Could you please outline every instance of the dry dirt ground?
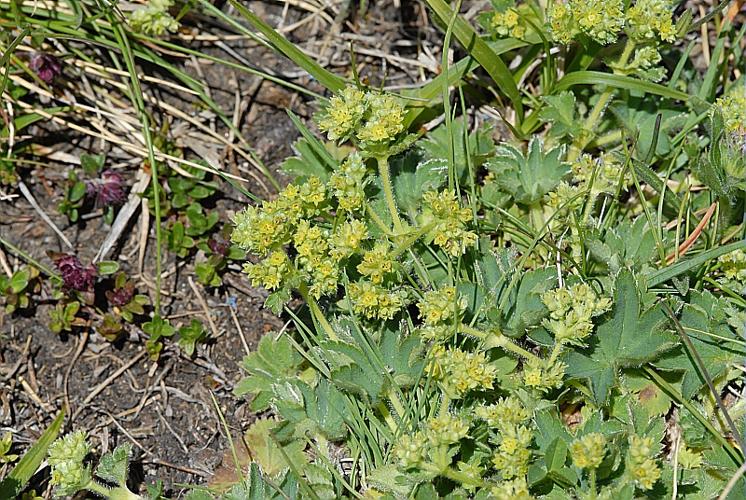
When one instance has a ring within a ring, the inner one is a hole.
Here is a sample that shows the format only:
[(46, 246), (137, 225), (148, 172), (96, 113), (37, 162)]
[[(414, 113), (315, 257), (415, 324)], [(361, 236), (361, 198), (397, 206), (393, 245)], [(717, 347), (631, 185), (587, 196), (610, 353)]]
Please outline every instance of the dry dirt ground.
[[(140, 485), (162, 479), (169, 495), (180, 496), (186, 483), (205, 483), (223, 460), (228, 443), (216, 406), (235, 437), (255, 418), (244, 401), (234, 397), (231, 390), (241, 376), (240, 363), (247, 347), (253, 349), (263, 334), (283, 328), (283, 321), (261, 307), (266, 293), (253, 288), (237, 269), (230, 269), (221, 288), (192, 287), (194, 258), (183, 259), (164, 251), (163, 280), (163, 312), (177, 327), (195, 317), (208, 326), (208, 313), (212, 322), (209, 341), (191, 358), (168, 340), (158, 362), (151, 360), (144, 351), (145, 333), (130, 326), (126, 340), (112, 344), (92, 329), (80, 328), (68, 335), (53, 334), (48, 327), (49, 311), (54, 307), (49, 283), (33, 298), (34, 306), (24, 314), (0, 315), (0, 434), (10, 429), (19, 454), (34, 441), (63, 407), (69, 407), (64, 430), (85, 429), (100, 454), (127, 440), (134, 444), (133, 477)], [(346, 0), (326, 2), (327, 9), (310, 9), (316, 2), (246, 2), (247, 6), (338, 74), (349, 75), (350, 45), (354, 46), (359, 75), (372, 84), (400, 88), (430, 79), (439, 67), (439, 35), (421, 2), (405, 0), (370, 2), (363, 13), (359, 3)], [(291, 110), (309, 123), (315, 104), (304, 96), (258, 78), (201, 60), (182, 66), (195, 77), (208, 83), (213, 98), (234, 118), (244, 136), (262, 161), (273, 171), (292, 152), (291, 145), (297, 134), (285, 111)], [(57, 211), (71, 165), (39, 158), (40, 164), (23, 172), (23, 179), (40, 208), (69, 239), (82, 262), (90, 262), (111, 229), (99, 216), (73, 224)], [(0, 200), (0, 235), (41, 262), (52, 265), (46, 251), (69, 251), (22, 195)], [(289, 62), (252, 42), (227, 34), (191, 43), (190, 47), (272, 71), (282, 78), (318, 92), (323, 90)], [(119, 165), (128, 182), (133, 184), (137, 167), (125, 153), (110, 144), (81, 135), (50, 122), (32, 130), (41, 144), (72, 155), (106, 152)], [(109, 257), (136, 279), (139, 292), (153, 294), (155, 231), (150, 217), (147, 250), (141, 271), (138, 264), (141, 228), (146, 222), (138, 211)], [(224, 183), (220, 192), (206, 203), (207, 209), (219, 212), (222, 225), (247, 201)], [(215, 148), (226, 171), (242, 173), (247, 166), (223, 148)], [(159, 97), (190, 112), (194, 105), (188, 99), (163, 90)], [(21, 258), (6, 247), (1, 254), (11, 269), (22, 264)], [(44, 470), (35, 477), (34, 488), (50, 495)], [(264, 197), (272, 195), (256, 183), (248, 188)], [(199, 18), (188, 20), (191, 30), (201, 31)], [(221, 34), (221, 26), (207, 25), (205, 31)], [(227, 131), (215, 123), (215, 130), (222, 134)]]

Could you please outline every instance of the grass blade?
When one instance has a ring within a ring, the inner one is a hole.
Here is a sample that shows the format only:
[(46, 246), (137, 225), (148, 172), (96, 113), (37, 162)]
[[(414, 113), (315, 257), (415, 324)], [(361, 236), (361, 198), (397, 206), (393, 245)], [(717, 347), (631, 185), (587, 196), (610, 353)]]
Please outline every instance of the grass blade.
[(552, 93), (556, 93), (565, 90), (576, 85), (594, 85), (599, 84), (615, 88), (641, 92), (678, 100), (685, 101), (689, 100), (689, 95), (685, 93), (671, 89), (662, 85), (657, 84), (622, 75), (617, 75), (594, 71), (578, 71), (567, 75), (558, 81)]
[[(403, 96), (412, 98), (414, 100), (423, 102), (421, 106), (411, 106), (405, 118), (405, 127), (412, 126), (427, 109), (428, 104), (441, 96), (444, 83), (442, 82), (447, 79), (447, 85), (451, 86), (455, 85), (481, 65), (472, 56), (467, 56), (456, 63), (449, 66), (447, 73), (442, 73), (424, 85), (416, 89), (400, 92)], [(501, 40), (488, 44), (496, 54), (500, 55), (509, 51), (526, 46), (527, 43), (516, 39), (510, 38)]]
[[(510, 99), (517, 114), (519, 122), (523, 120), (524, 113), (520, 93), (510, 71), (501, 58), (475, 31), (462, 17), (456, 15), (453, 26), (453, 33), (458, 41), (473, 58), (481, 65), (494, 81), (502, 92)], [(425, 0), (444, 24), (448, 24), (454, 14), (452, 10), (444, 0)]]
[(59, 414), (39, 438), (34, 445), (29, 448), (15, 467), (0, 484), (0, 498), (6, 499), (15, 498), (20, 495), (25, 486), (31, 478), (36, 472), (46, 456), (47, 450), (51, 443), (57, 438), (63, 422), (65, 413), (63, 409)]
[[(331, 92), (337, 92), (343, 89), (346, 84), (344, 79), (330, 72), (321, 66), (252, 12), (236, 0), (230, 0), (231, 5), (253, 26), (267, 38), (272, 46), (307, 72)], [(225, 20), (226, 18), (221, 11), (208, 2), (203, 0), (202, 5), (209, 11)], [(251, 33), (247, 28), (231, 20), (231, 24), (238, 29), (247, 34)]]
[(746, 248), (746, 240), (741, 240), (736, 242), (710, 249), (699, 254), (692, 258), (680, 261), (670, 266), (650, 272), (647, 276), (647, 286), (653, 287), (661, 284), (690, 270), (702, 265), (708, 261), (716, 258), (736, 250)]

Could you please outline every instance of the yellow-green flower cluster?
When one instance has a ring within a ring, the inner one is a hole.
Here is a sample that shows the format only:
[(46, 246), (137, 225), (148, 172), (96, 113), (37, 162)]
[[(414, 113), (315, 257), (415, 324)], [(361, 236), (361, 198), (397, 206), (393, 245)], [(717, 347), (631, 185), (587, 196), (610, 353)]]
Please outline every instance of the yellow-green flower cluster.
[(619, 33), (622, 29), (624, 25), (623, 0), (581, 0), (571, 2), (574, 15), (580, 31), (584, 33), (599, 43), (604, 45), (615, 42)]
[[(572, 164), (573, 179), (578, 183), (578, 188), (582, 190), (590, 188), (591, 194), (595, 196), (602, 193), (615, 194), (620, 182), (620, 177), (623, 173), (623, 169), (619, 162), (609, 155), (605, 155), (595, 158), (585, 153)], [(622, 181), (625, 185), (627, 180), (626, 177)]]
[(733, 251), (718, 258), (721, 270), (728, 285), (730, 286), (739, 288), (738, 293), (746, 286), (746, 251), (739, 249)]
[(291, 235), (301, 218), (319, 215), (319, 209), (326, 200), (326, 187), (318, 177), (311, 177), (303, 184), (290, 184), (281, 192), (275, 200), (264, 201), (260, 207), (249, 206), (234, 216), (232, 221), (235, 226), (231, 237), (232, 241), (242, 248), (262, 256), (290, 242)]
[(529, 492), (526, 478), (515, 478), (515, 479), (503, 481), (491, 488), (491, 498), (495, 498), (497, 500), (532, 500), (534, 497)]
[(652, 439), (648, 437), (641, 437), (633, 434), (629, 439), (629, 449), (625, 467), (628, 473), (637, 486), (641, 489), (650, 491), (661, 476), (661, 471), (654, 457), (658, 454), (658, 445), (654, 446)]
[(580, 235), (576, 235), (576, 224), (570, 223), (570, 219), (574, 213), (582, 207), (585, 197), (582, 193), (583, 187), (579, 185), (574, 185), (562, 180), (556, 188), (545, 196), (545, 218), (552, 217), (550, 224), (550, 230), (555, 233), (562, 234), (569, 229), (571, 235), (563, 235), (563, 240), (573, 244)]
[(425, 432), (426, 438), (431, 445), (436, 446), (448, 446), (456, 443), (467, 436), (469, 429), (469, 424), (465, 419), (447, 412), (445, 412), (427, 421)]
[(466, 300), (458, 296), (456, 288), (451, 286), (447, 286), (440, 289), (426, 292), (421, 300), (417, 304), (421, 318), (426, 325), (434, 326), (446, 322), (450, 321), (459, 316), (466, 309)]
[(82, 431), (76, 431), (54, 441), (48, 449), (48, 462), (51, 467), (51, 482), (55, 487), (56, 494), (62, 496), (72, 495), (83, 488), (92, 481), (89, 468), (82, 463), (90, 451), (90, 447), (87, 441), (86, 433)]
[[(614, 43), (625, 28), (629, 35), (638, 42), (649, 42), (657, 39), (667, 42), (673, 42), (676, 38), (676, 28), (672, 19), (673, 8), (670, 0), (639, 0), (625, 11), (624, 0), (557, 0), (546, 9), (552, 38), (561, 43), (566, 44), (582, 34), (603, 45)], [(642, 54), (649, 63), (651, 53)], [(639, 63), (643, 63), (642, 58)]]
[(490, 22), (491, 26), (495, 31), (498, 34), (502, 36), (508, 36), (521, 39), (526, 34), (526, 28), (521, 21), (520, 13), (517, 9), (510, 7), (501, 12), (497, 11), (493, 15)]
[(336, 291), (339, 279), (339, 269), (334, 261), (329, 258), (330, 252), (329, 242), (330, 238), (329, 231), (311, 223), (306, 220), (300, 220), (293, 237), (293, 243), (297, 253), (296, 261), (299, 269), (306, 273), (310, 284), (309, 291), (313, 297), (318, 298), (323, 295), (331, 294)]
[(385, 144), (395, 139), (404, 129), (404, 108), (397, 98), (391, 95), (363, 91), (355, 87), (349, 86), (331, 98), (329, 104), (318, 118), (318, 124), (321, 130), (327, 133), (328, 138), (333, 141), (349, 139), (353, 137), (364, 143), (376, 144)]
[(380, 241), (375, 243), (374, 247), (370, 250), (365, 252), (361, 262), (357, 267), (358, 272), (369, 279), (375, 285), (380, 285), (388, 274), (392, 272), (393, 266), (391, 256), (391, 249), (390, 244), (386, 241)]
[[(435, 471), (439, 472), (450, 467), (453, 454), (448, 452), (451, 446), (457, 444), (468, 435), (470, 425), (466, 419), (448, 412), (444, 412), (427, 420), (421, 430), (417, 430), (413, 435), (405, 435), (399, 438), (393, 449), (393, 453), (400, 467), (404, 469), (422, 468), (431, 472)], [(480, 483), (483, 471), (477, 464), (470, 464), (459, 462), (459, 469), (468, 479), (466, 486)]]
[(500, 440), (497, 451), (493, 456), (492, 461), (497, 471), (501, 474), (502, 478), (508, 480), (516, 478), (525, 478), (528, 471), (528, 467), (531, 456), (530, 448), (532, 440), (531, 431), (526, 426), (520, 425), (506, 425), (501, 430), (499, 434)]
[(423, 432), (419, 431), (412, 435), (403, 435), (399, 437), (393, 451), (400, 467), (406, 470), (417, 467), (423, 463), (427, 450), (427, 440)]
[(531, 417), (531, 413), (515, 395), (500, 399), (492, 405), (476, 407), (475, 413), (477, 417), (487, 422), (490, 427), (496, 431), (496, 440), (497, 448), (492, 457), (492, 462), (495, 468), (500, 474), (503, 481), (498, 488), (503, 494), (516, 491), (514, 486), (519, 486), (518, 491), (525, 489), (525, 478), (531, 456), (530, 449), (532, 438), (529, 428), (525, 425)]
[(628, 31), (633, 38), (640, 41), (650, 41), (659, 38), (661, 41), (672, 42), (676, 40), (676, 28), (672, 20), (673, 8), (672, 2), (668, 0), (637, 0), (634, 6), (630, 7), (627, 12), (627, 19)]
[(475, 390), (485, 390), (492, 389), (496, 373), (495, 367), (490, 364), (483, 352), (469, 352), (456, 348), (447, 349), (442, 346), (435, 346), (432, 351), (432, 359), (428, 367), (429, 373), (438, 381), (443, 392), (452, 399), (461, 399), (469, 392)]
[(362, 90), (352, 86), (348, 86), (338, 94), (330, 98), (329, 104), (324, 111), (318, 118), (318, 124), (320, 129), (327, 133), (329, 140), (335, 141), (340, 139), (344, 140), (349, 138), (362, 120), (367, 108), (366, 95)]
[(173, 0), (150, 0), (145, 5), (138, 8), (131, 13), (129, 19), (129, 23), (134, 31), (150, 35), (160, 36), (168, 32), (176, 32), (179, 27), (179, 23), (169, 14), (169, 8), (173, 6)]
[(550, 363), (541, 362), (532, 359), (525, 362), (522, 377), (525, 386), (536, 390), (540, 392), (547, 392), (553, 389), (558, 388), (562, 385), (566, 367), (564, 363), (556, 360)]
[(600, 466), (606, 453), (606, 448), (607, 442), (606, 437), (602, 434), (593, 432), (585, 435), (573, 442), (570, 447), (570, 453), (575, 466), (582, 469), (595, 469)]
[(292, 268), (291, 263), (284, 250), (280, 249), (271, 252), (268, 257), (256, 264), (248, 263), (244, 265), (243, 270), (251, 278), (253, 286), (262, 286), (268, 290), (274, 290), (280, 287), (285, 279), (290, 273)]
[(558, 0), (548, 8), (549, 25), (554, 39), (561, 43), (567, 44), (579, 34), (584, 34), (599, 43), (604, 45), (615, 42), (625, 23), (625, 18), (623, 9), (624, 5), (622, 0), (572, 0), (566, 1)]
[(360, 250), (362, 242), (368, 238), (368, 231), (366, 225), (360, 220), (353, 219), (353, 220), (343, 222), (336, 227), (331, 237), (331, 250), (330, 254), (334, 260), (338, 262), (351, 256)]
[(467, 248), (473, 245), (478, 238), (474, 232), (467, 230), (467, 224), (472, 218), (472, 214), (469, 209), (460, 205), (454, 193), (450, 191), (429, 191), (423, 195), (423, 210), (419, 220), (423, 226), (432, 227), (428, 233), (429, 237), (435, 245), (439, 246), (447, 253), (454, 257), (464, 254)]
[(573, 10), (569, 2), (557, 0), (548, 7), (547, 13), (551, 34), (555, 41), (564, 44), (568, 44), (580, 33), (575, 22)]
[(359, 210), (364, 206), (365, 198), (364, 188), (367, 175), (367, 169), (360, 155), (355, 152), (348, 156), (342, 163), (339, 169), (334, 172), (330, 178), (329, 185), (335, 197), (337, 198), (340, 209), (347, 212), (353, 212)]
[[(646, 46), (635, 50), (633, 60), (625, 65), (624, 67), (618, 68), (623, 74), (633, 74), (643, 79), (654, 81), (659, 81), (665, 77), (665, 68), (658, 66), (662, 58), (657, 48), (650, 46)], [(610, 64), (610, 67), (615, 68), (615, 64)]]
[(390, 320), (405, 305), (407, 296), (406, 292), (402, 290), (390, 290), (379, 285), (366, 281), (362, 280), (351, 284), (347, 287), (347, 297), (354, 312), (363, 316), (369, 319), (375, 319)]
[(377, 144), (389, 142), (396, 138), (404, 129), (404, 108), (400, 102), (394, 97), (390, 95), (369, 93), (367, 95), (368, 111), (363, 125), (357, 133), (358, 139), (366, 143), (377, 143)]
[(611, 307), (611, 300), (607, 298), (599, 298), (594, 292), (590, 286), (584, 283), (578, 283), (565, 288), (558, 288), (544, 293), (541, 298), (549, 311), (549, 318), (543, 322), (545, 327), (554, 334), (557, 343), (582, 346), (586, 338), (591, 335), (594, 326), (592, 321), (594, 317), (606, 312)]
[(475, 409), (476, 416), (485, 421), (493, 428), (500, 428), (507, 425), (518, 425), (528, 420), (532, 414), (529, 411), (517, 397), (513, 396), (509, 396), (504, 398), (500, 398), (496, 403), (484, 406), (480, 406)]
[(431, 341), (437, 343), (443, 343), (453, 338), (457, 330), (457, 325), (440, 324), (432, 325), (425, 324), (416, 329), (416, 334), (422, 339), (428, 342)]
[(715, 105), (721, 112), (726, 130), (730, 133), (738, 133), (743, 134), (746, 129), (746, 86), (739, 85), (725, 95), (721, 97), (716, 101)]

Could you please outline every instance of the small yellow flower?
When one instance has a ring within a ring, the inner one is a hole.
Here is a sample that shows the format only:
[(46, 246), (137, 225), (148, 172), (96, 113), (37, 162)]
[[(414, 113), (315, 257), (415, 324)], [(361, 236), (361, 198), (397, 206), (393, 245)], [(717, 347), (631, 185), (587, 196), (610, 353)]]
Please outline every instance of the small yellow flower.
[(464, 419), (449, 413), (445, 413), (428, 420), (425, 433), (429, 442), (435, 446), (444, 445), (450, 445), (456, 443), (468, 435), (469, 425)]
[(650, 491), (661, 476), (661, 471), (657, 463), (654, 458), (658, 453), (658, 448), (649, 437), (641, 437), (633, 434), (629, 439), (629, 448), (626, 463), (626, 468), (629, 474), (639, 488)]
[(607, 442), (605, 436), (599, 433), (589, 433), (578, 439), (573, 442), (570, 447), (570, 451), (574, 464), (581, 469), (597, 469), (601, 464), (605, 455), (605, 450)]
[(365, 252), (361, 263), (357, 266), (357, 270), (364, 276), (368, 277), (373, 284), (378, 285), (382, 283), (385, 276), (392, 272), (393, 268), (390, 245), (385, 242), (377, 242), (372, 250)]
[(463, 311), (466, 307), (466, 302), (463, 298), (457, 297), (457, 291), (455, 287), (450, 286), (424, 293), (423, 299), (417, 305), (420, 312), (420, 316), (426, 325), (434, 325), (451, 320)]

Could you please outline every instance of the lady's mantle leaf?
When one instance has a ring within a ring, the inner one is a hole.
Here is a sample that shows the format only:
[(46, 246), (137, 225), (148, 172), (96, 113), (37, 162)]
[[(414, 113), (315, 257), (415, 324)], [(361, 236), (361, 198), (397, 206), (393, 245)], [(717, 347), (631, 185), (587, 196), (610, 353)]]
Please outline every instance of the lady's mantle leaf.
[(590, 384), (597, 404), (606, 406), (611, 388), (617, 383), (619, 370), (630, 367), (638, 367), (644, 363), (654, 360), (662, 353), (674, 347), (677, 339), (672, 333), (665, 331), (664, 324), (667, 320), (660, 306), (657, 305), (640, 314), (640, 300), (635, 279), (630, 271), (624, 269), (616, 279), (615, 303), (613, 316), (598, 327), (596, 335), (588, 348), (570, 352), (564, 361), (568, 364), (567, 375), (573, 378), (586, 379)]
[[(740, 340), (727, 323), (724, 307), (724, 301), (719, 300), (709, 292), (693, 292), (691, 302), (685, 305), (680, 320), (681, 324), (707, 369), (709, 376), (716, 380), (734, 363), (742, 359), (746, 354), (743, 347), (734, 342), (727, 342), (728, 339), (735, 341)], [(699, 369), (692, 354), (683, 345), (667, 354), (655, 363), (656, 367), (665, 370), (684, 371), (681, 390), (684, 398), (689, 399), (705, 385), (706, 381)], [(707, 335), (709, 333), (720, 338)]]
[(543, 196), (554, 189), (569, 172), (569, 166), (560, 159), (564, 153), (564, 147), (558, 147), (543, 153), (543, 142), (538, 138), (534, 137), (530, 142), (525, 157), (522, 151), (508, 145), (498, 146), (496, 156), (487, 162), (487, 168), (495, 174), (495, 180), (502, 190), (512, 195), (517, 204), (532, 205), (541, 200)]

